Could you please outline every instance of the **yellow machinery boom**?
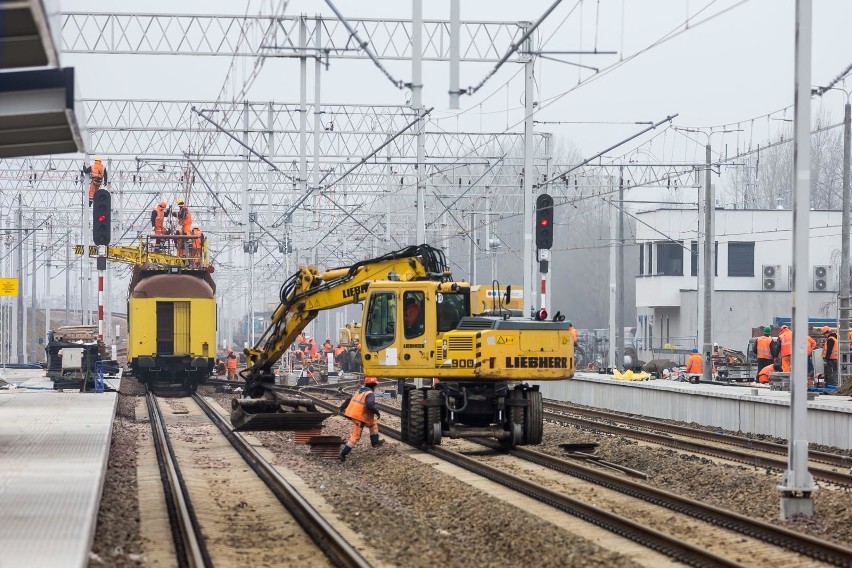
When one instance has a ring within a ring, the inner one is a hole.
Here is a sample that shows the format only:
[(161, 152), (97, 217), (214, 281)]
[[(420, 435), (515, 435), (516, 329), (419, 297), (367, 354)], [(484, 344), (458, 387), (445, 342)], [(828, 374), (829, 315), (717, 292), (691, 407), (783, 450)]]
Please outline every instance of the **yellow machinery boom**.
[[(106, 260), (143, 267), (143, 269), (177, 267), (196, 269), (209, 267), (207, 243), (206, 237), (201, 236), (201, 247), (198, 253), (193, 254), (189, 243), (198, 237), (175, 235), (155, 237), (149, 236), (141, 238), (136, 246), (110, 245), (106, 247)], [(150, 241), (167, 241), (165, 240), (187, 243), (186, 250), (191, 251), (184, 255), (172, 254), (169, 247), (158, 245)], [(97, 247), (90, 247), (89, 256), (97, 257)]]

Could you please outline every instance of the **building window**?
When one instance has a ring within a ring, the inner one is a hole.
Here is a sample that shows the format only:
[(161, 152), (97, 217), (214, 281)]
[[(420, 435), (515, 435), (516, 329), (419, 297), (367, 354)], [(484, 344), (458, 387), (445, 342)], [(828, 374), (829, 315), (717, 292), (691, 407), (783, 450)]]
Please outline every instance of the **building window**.
[[(698, 261), (698, 245), (697, 241), (691, 241), (691, 276), (698, 276), (698, 270), (697, 265)], [(718, 276), (718, 241), (714, 241), (714, 276)]]
[(653, 243), (648, 242), (646, 246), (647, 246), (647, 251), (648, 265), (648, 269), (647, 274), (654, 274), (653, 267)]
[(644, 275), (645, 273), (644, 254), (645, 248), (644, 244), (640, 244), (639, 249), (639, 275)]
[(683, 253), (682, 242), (661, 242), (657, 243), (657, 274), (673, 276), (683, 276)]
[(754, 242), (729, 242), (728, 247), (728, 276), (733, 276), (754, 277)]

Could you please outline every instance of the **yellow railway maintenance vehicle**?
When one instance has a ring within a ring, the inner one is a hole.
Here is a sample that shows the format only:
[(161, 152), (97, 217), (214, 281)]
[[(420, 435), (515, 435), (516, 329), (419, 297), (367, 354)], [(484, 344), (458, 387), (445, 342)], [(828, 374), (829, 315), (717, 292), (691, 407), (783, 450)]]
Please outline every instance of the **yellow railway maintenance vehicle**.
[[(128, 319), (127, 350), (128, 366), (135, 377), (150, 388), (177, 387), (186, 392), (192, 392), (210, 375), (215, 359), (217, 322), (215, 284), (212, 278), (213, 267), (207, 262), (207, 241), (202, 236), (202, 246), (194, 254), (178, 255), (171, 252), (170, 244), (182, 239), (188, 243), (191, 237), (174, 236), (146, 237), (135, 247), (107, 246), (107, 260), (133, 265), (133, 271), (129, 287), (127, 314)], [(185, 251), (191, 251), (190, 247), (183, 247)]]
[[(274, 380), (271, 368), (297, 336), (320, 311), (354, 303), (363, 303), (361, 339), (365, 375), (399, 379), (402, 396), (402, 428), (405, 441), (415, 444), (439, 444), (442, 438), (493, 436), (508, 446), (541, 443), (543, 430), (542, 399), (537, 387), (524, 383), (529, 380), (550, 381), (570, 379), (574, 373), (573, 344), (566, 322), (503, 317), (471, 317), (470, 284), (452, 281), (442, 252), (427, 245), (420, 245), (322, 273), (314, 267), (302, 267), (281, 288), (281, 303), (272, 316), (272, 322), (256, 346), (246, 350), (248, 368), (241, 373), (248, 383), (242, 399), (233, 399), (231, 421), (237, 430), (289, 430), (315, 426), (329, 415), (317, 412), (308, 399), (282, 396), (271, 388)], [(405, 379), (425, 379), (426, 386), (417, 388)]]

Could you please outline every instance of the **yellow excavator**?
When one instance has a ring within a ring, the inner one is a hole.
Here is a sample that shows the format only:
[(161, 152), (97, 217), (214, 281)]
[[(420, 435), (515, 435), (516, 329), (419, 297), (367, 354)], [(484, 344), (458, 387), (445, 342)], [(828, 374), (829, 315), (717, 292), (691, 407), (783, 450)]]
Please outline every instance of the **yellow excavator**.
[[(360, 330), (365, 375), (398, 380), (402, 399), (402, 429), (404, 441), (418, 445), (438, 445), (443, 437), (494, 437), (506, 446), (541, 443), (543, 431), (542, 398), (537, 386), (530, 386), (523, 381), (555, 381), (574, 377), (573, 341), (562, 316), (550, 319), (471, 316), (470, 284), (452, 281), (443, 252), (428, 245), (418, 245), (349, 266), (321, 272), (315, 267), (302, 267), (281, 286), (280, 304), (272, 316), (270, 326), (255, 346), (246, 350), (247, 368), (241, 373), (247, 384), (241, 398), (232, 400), (231, 421), (236, 430), (294, 430), (318, 426), (330, 414), (318, 412), (310, 399), (275, 392), (272, 368), (306, 326), (323, 310), (363, 302), (362, 324)], [(405, 379), (419, 379), (420, 388)]]

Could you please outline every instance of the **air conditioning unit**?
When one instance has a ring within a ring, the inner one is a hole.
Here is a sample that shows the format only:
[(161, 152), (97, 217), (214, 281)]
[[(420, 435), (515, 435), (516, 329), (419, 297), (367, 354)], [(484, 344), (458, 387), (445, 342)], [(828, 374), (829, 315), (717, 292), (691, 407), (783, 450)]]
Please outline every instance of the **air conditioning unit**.
[(824, 292), (829, 292), (836, 291), (837, 285), (833, 272), (833, 267), (830, 265), (815, 265), (813, 268), (812, 291)]
[(782, 273), (781, 275), (782, 267), (779, 265), (762, 265), (762, 289), (768, 291), (772, 291), (781, 289), (782, 285), (787, 283), (786, 277), (782, 279)]

